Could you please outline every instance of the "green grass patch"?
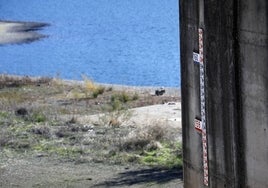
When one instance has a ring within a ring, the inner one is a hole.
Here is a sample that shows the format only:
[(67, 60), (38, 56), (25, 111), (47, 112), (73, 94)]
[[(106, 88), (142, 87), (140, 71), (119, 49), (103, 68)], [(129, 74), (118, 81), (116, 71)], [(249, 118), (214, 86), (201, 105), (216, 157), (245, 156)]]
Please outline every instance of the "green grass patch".
[(8, 112), (4, 111), (0, 111), (0, 118), (4, 118), (2, 119), (8, 118), (9, 114)]
[(33, 147), (33, 150), (37, 152), (43, 152), (52, 155), (57, 155), (64, 158), (74, 158), (84, 153), (84, 151), (80, 148), (73, 146), (57, 145), (59, 144), (51, 142), (43, 141)]
[(179, 167), (183, 166), (182, 165), (182, 148), (180, 143), (175, 143), (177, 144), (163, 144), (163, 147), (156, 150), (148, 151), (144, 151), (144, 154), (141, 156), (140, 161), (143, 164), (151, 166), (158, 166), (170, 168)]
[(34, 112), (31, 116), (31, 120), (34, 122), (41, 123), (41, 122), (45, 122), (47, 119), (47, 117), (41, 112)]

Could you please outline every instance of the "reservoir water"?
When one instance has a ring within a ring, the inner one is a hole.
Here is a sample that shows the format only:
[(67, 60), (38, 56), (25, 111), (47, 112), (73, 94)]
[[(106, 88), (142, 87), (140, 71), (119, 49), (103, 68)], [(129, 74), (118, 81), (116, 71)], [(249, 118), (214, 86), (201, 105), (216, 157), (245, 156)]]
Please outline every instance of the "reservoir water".
[(35, 76), (58, 76), (65, 79), (81, 80), (83, 74), (97, 82), (103, 83), (118, 84), (141, 86), (155, 86), (180, 87), (179, 43), (178, 18), (178, 0), (148, 0), (144, 1), (138, 0), (65, 0), (0, 0), (0, 20), (44, 22), (51, 25), (38, 32), (50, 36), (34, 43), (15, 45), (10, 45), (0, 46), (0, 73)]

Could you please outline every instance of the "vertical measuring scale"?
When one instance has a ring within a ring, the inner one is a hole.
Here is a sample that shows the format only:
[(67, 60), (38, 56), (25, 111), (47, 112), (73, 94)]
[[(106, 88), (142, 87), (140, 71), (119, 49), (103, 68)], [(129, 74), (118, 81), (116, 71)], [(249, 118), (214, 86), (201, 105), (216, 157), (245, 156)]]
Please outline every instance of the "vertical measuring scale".
[(205, 76), (204, 69), (203, 50), (203, 29), (200, 28), (198, 31), (199, 37), (199, 54), (198, 54), (194, 52), (193, 55), (193, 59), (195, 62), (199, 62), (200, 70), (200, 96), (201, 116), (201, 121), (197, 119), (195, 119), (195, 129), (202, 134), (202, 139), (203, 159), (203, 165), (204, 181), (204, 185), (208, 187), (209, 181), (208, 160), (207, 143), (206, 124), (206, 118), (205, 99)]
[(198, 31), (199, 31), (199, 54), (200, 72), (200, 92), (201, 110), (201, 120), (202, 136), (203, 154), (203, 161), (204, 179), (204, 185), (208, 186), (208, 162), (207, 143), (206, 124), (206, 118), (205, 99), (205, 79), (204, 70), (203, 51), (203, 29), (200, 28)]

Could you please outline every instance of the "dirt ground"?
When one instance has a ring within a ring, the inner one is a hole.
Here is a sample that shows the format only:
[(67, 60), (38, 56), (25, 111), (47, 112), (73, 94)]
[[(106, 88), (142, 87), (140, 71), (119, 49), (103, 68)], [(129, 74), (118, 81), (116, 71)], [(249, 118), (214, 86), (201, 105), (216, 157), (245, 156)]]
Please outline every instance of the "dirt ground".
[(75, 187), (79, 188), (92, 187), (122, 187), (141, 188), (145, 187), (160, 188), (178, 188), (183, 187), (182, 178), (182, 170), (176, 169), (164, 169), (153, 167), (147, 167), (136, 165), (108, 165), (104, 163), (85, 163), (77, 164), (73, 162), (66, 162), (55, 160), (45, 157), (40, 158), (36, 157), (19, 157), (17, 158), (11, 158), (4, 162), (5, 165), (1, 165), (0, 172), (0, 187), (36, 187), (40, 188), (55, 187), (64, 188)]
[[(182, 156), (176, 144), (181, 142), (181, 118), (180, 97), (177, 89), (167, 88), (165, 94), (160, 96), (154, 96), (156, 88), (127, 87), (123, 86), (105, 86), (105, 92), (93, 97), (91, 95), (92, 83), (75, 84), (71, 82), (53, 81), (49, 79), (12, 78), (0, 77), (0, 124), (2, 131), (0, 137), (0, 187), (26, 187), (64, 187), (125, 187), (140, 188), (144, 187), (161, 188), (178, 188), (183, 187), (181, 164), (169, 161), (163, 165), (161, 161), (157, 163), (147, 163), (148, 157), (153, 160), (165, 153), (164, 158)], [(123, 100), (117, 103), (118, 96), (123, 96)], [(25, 112), (26, 116), (19, 114)]]

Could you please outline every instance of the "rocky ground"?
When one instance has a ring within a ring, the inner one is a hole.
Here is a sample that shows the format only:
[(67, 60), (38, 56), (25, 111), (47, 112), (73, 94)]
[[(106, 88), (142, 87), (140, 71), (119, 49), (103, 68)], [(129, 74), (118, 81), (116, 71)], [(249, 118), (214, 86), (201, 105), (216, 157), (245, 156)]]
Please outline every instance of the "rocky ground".
[(154, 95), (157, 88), (102, 85), (97, 84), (85, 78), (83, 82), (64, 81), (59, 79), (19, 77), (1, 75), (0, 80), (0, 187), (131, 187), (135, 188), (142, 187), (182, 187), (182, 164), (180, 100), (179, 90), (172, 88), (165, 88), (165, 94), (157, 96)]

